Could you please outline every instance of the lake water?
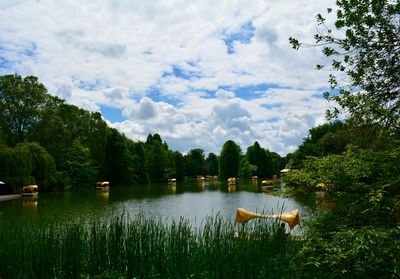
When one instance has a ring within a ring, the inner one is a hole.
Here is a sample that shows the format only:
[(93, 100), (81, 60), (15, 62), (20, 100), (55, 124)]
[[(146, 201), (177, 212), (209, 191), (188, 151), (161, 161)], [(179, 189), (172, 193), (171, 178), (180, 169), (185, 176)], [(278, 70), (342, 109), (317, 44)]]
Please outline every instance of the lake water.
[(90, 189), (66, 192), (40, 193), (37, 198), (24, 197), (19, 199), (0, 202), (0, 222), (10, 220), (23, 222), (28, 219), (53, 218), (62, 221), (80, 219), (86, 220), (94, 218), (101, 219), (119, 215), (123, 213), (127, 216), (134, 216), (140, 212), (150, 218), (160, 218), (167, 221), (176, 220), (182, 216), (188, 219), (195, 225), (199, 225), (206, 217), (219, 215), (233, 222), (237, 208), (241, 207), (253, 212), (278, 213), (299, 208), (301, 218), (307, 218), (312, 211), (315, 204), (315, 199), (308, 196), (301, 198), (284, 198), (277, 195), (281, 188), (276, 186), (274, 191), (263, 192), (260, 183), (256, 184), (251, 181), (241, 181), (234, 187), (228, 186), (226, 182), (207, 182), (199, 183), (195, 180), (189, 180), (172, 187), (166, 184), (139, 185), (122, 187), (110, 187), (109, 192), (99, 192), (94, 189)]

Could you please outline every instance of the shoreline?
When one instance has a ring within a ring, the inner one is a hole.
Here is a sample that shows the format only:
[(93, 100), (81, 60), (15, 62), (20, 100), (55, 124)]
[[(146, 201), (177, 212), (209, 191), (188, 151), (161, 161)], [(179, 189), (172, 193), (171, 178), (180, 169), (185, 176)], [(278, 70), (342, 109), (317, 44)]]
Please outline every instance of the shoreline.
[(20, 194), (14, 194), (10, 195), (0, 195), (0, 201), (4, 201), (9, 200), (21, 198), (23, 196)]

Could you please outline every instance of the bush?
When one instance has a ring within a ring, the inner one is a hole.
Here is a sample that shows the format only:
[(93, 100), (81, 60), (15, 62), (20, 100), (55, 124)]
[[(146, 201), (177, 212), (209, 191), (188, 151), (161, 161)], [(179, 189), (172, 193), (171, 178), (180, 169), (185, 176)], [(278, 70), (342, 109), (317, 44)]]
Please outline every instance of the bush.
[(334, 233), (323, 234), (319, 233), (314, 230), (308, 233), (305, 243), (298, 253), (296, 261), (302, 268), (302, 272), (307, 275), (312, 275), (316, 277), (333, 278), (398, 278), (400, 275), (400, 264), (398, 261), (398, 255), (400, 255), (400, 227), (389, 229), (378, 229), (371, 227), (366, 227), (359, 229), (348, 229)]

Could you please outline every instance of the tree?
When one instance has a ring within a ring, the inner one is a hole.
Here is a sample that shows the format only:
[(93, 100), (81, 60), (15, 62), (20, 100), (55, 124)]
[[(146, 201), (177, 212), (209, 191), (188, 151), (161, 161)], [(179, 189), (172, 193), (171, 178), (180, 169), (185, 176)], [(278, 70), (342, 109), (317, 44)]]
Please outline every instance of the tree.
[(64, 104), (63, 101), (57, 98), (58, 102), (54, 102), (43, 110), (41, 119), (32, 127), (28, 137), (29, 140), (38, 142), (47, 149), (54, 158), (59, 169), (64, 169), (66, 151), (70, 146), (78, 141), (90, 150), (91, 157), (98, 168), (103, 170), (104, 166), (107, 132), (107, 125), (98, 112), (93, 113), (79, 108), (73, 105)]
[[(326, 26), (326, 19), (321, 15), (317, 14), (317, 24), (322, 27), (319, 33), (314, 36), (316, 45), (323, 46), (322, 53), (332, 59), (331, 66), (336, 73), (330, 75), (330, 85), (332, 89), (338, 89), (329, 93), (325, 93), (326, 98), (337, 103), (340, 109), (336, 108), (328, 112), (329, 119), (336, 117), (343, 112), (360, 125), (380, 124), (399, 135), (400, 129), (400, 2), (396, 0), (338, 0), (335, 25), (336, 31)], [(296, 50), (303, 44), (294, 38), (288, 39)], [(317, 69), (323, 69), (323, 65), (317, 65)], [(328, 13), (334, 11), (329, 7)], [(343, 84), (340, 80), (348, 81)], [(336, 33), (341, 34), (340, 38)]]
[(245, 155), (241, 160), (240, 163), (240, 165), (239, 176), (243, 178), (248, 178), (252, 175), (253, 169), (256, 167), (252, 165), (248, 162), (248, 160)]
[(43, 84), (39, 83), (37, 78), (32, 76), (28, 76), (24, 78), (16, 74), (14, 75), (10, 75), (0, 76), (0, 129), (6, 134), (8, 144), (13, 145), (24, 140), (33, 124), (37, 122), (44, 107), (46, 106), (48, 99), (47, 91)]
[(66, 170), (69, 176), (71, 185), (73, 187), (94, 187), (96, 184), (96, 179), (98, 174), (98, 170), (93, 164), (92, 160), (90, 156), (90, 150), (79, 143), (75, 142), (67, 151), (66, 158)]
[(129, 140), (122, 134), (115, 129), (108, 129), (108, 130), (105, 159), (105, 172), (101, 174), (102, 178), (110, 181), (114, 185), (132, 185), (135, 181), (134, 175), (135, 163), (134, 158), (131, 152), (130, 152), (128, 144)]
[(13, 192), (18, 192), (17, 188), (29, 184), (38, 184), (40, 190), (48, 190), (55, 181), (54, 180), (56, 173), (56, 169), (54, 160), (46, 150), (36, 143), (24, 143), (26, 142), (17, 144), (15, 148), (4, 146), (0, 146), (0, 175), (7, 185), (11, 186)]
[(156, 182), (163, 181), (167, 179), (167, 175), (166, 170), (168, 166), (168, 151), (163, 144), (161, 138), (158, 134), (153, 134), (153, 137), (150, 133), (145, 144), (146, 158), (148, 166), (149, 177), (152, 182)]
[(220, 160), (219, 173), (221, 178), (225, 179), (231, 177), (237, 177), (239, 173), (240, 161), (240, 155), (241, 151), (239, 146), (233, 141), (231, 140), (227, 140), (229, 141), (225, 142), (221, 151)]
[(253, 168), (253, 174), (256, 175), (261, 178), (271, 177), (272, 175), (272, 161), (270, 157), (268, 155), (269, 152), (260, 146), (258, 142), (256, 141), (253, 146), (248, 147), (246, 154), (247, 159), (250, 164), (255, 166), (255, 168)]
[(197, 148), (199, 149), (191, 149), (187, 155), (186, 155), (187, 175), (190, 176), (202, 175), (205, 171), (205, 158), (204, 151), (205, 150)]
[(185, 180), (184, 179), (184, 178), (186, 171), (186, 166), (184, 157), (180, 152), (176, 151), (172, 153), (174, 158), (175, 164), (175, 178), (179, 181)]
[(218, 175), (219, 169), (218, 161), (218, 157), (213, 153), (209, 153), (207, 158), (205, 162), (206, 164), (207, 174), (215, 176), (216, 175)]

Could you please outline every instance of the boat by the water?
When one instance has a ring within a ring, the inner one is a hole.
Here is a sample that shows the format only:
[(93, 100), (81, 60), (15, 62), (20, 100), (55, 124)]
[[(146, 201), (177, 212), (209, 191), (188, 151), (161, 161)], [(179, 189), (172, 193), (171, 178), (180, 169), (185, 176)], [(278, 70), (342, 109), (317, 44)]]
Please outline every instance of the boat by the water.
[(176, 179), (174, 178), (170, 178), (172, 179), (168, 179), (168, 185), (170, 185), (175, 186), (176, 184)]
[(227, 183), (228, 181), (228, 185), (235, 185), (237, 180), (235, 177), (230, 177), (232, 178), (228, 178)]
[(201, 175), (197, 175), (197, 181), (199, 182), (203, 182), (207, 179), (205, 177)]
[(248, 222), (250, 220), (256, 218), (270, 218), (282, 220), (288, 224), (290, 229), (293, 229), (296, 225), (300, 225), (300, 220), (299, 211), (300, 210), (296, 209), (292, 211), (280, 214), (261, 214), (248, 211), (242, 208), (238, 208), (236, 214), (235, 220), (235, 224), (237, 223), (244, 224)]
[(97, 190), (102, 191), (109, 191), (109, 183), (108, 181), (105, 181), (101, 182), (97, 182), (96, 187)]
[(274, 186), (274, 181), (272, 180), (264, 180), (263, 179), (262, 184), (261, 188), (263, 192), (264, 191), (273, 190)]
[(22, 196), (37, 196), (38, 194), (38, 185), (27, 185), (22, 187)]

